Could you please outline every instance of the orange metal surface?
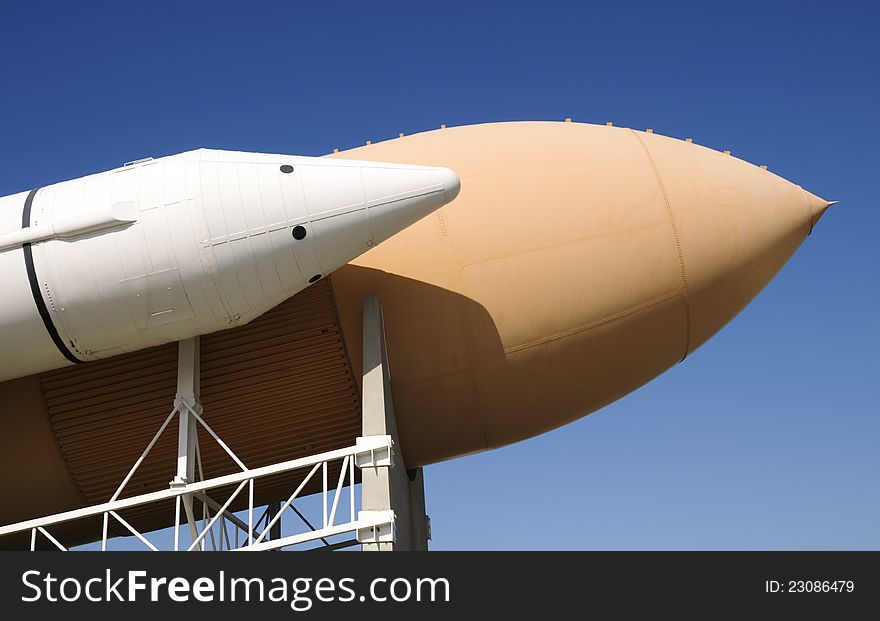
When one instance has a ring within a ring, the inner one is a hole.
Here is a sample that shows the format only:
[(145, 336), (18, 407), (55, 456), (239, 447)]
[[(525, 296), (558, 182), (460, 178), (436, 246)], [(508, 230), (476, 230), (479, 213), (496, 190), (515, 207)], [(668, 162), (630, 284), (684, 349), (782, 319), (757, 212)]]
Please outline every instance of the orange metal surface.
[[(623, 128), (572, 123), (529, 122), (447, 128), (333, 154), (339, 157), (451, 167), (460, 175), (463, 190), (457, 199), (248, 325), (202, 338), (202, 399), (207, 420), (250, 467), (350, 444), (360, 431), (361, 301), (366, 293), (378, 293), (384, 308), (396, 416), (408, 468), (511, 443), (555, 428), (618, 399), (680, 361), (723, 326), (763, 288), (804, 240), (828, 203), (762, 168), (689, 142)], [(3, 403), (0, 467), (25, 463), (18, 477), (3, 477), (1, 523), (107, 500), (171, 408), (174, 393), (175, 347), (163, 347), (0, 384)], [(171, 474), (176, 438), (170, 432), (130, 485), (133, 492), (166, 487)], [(216, 446), (203, 438), (205, 470), (209, 477), (229, 471), (232, 465)], [(173, 515), (169, 512), (128, 516), (142, 527), (168, 525)], [(291, 490), (280, 485), (260, 495), (267, 501)]]

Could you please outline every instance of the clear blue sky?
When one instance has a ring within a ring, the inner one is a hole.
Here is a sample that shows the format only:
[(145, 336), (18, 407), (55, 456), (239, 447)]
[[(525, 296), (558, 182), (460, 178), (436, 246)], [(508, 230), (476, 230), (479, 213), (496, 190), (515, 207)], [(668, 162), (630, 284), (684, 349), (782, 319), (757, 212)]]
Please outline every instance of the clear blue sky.
[(204, 147), (313, 155), (440, 126), (523, 119), (564, 119), (645, 128), (730, 150), (840, 204), (831, 210), (785, 269), (739, 317), (680, 366), (606, 409), (552, 433), (507, 448), (427, 468), (428, 504), (434, 527), (433, 549), (880, 549), (880, 419), (877, 408), (880, 298), (877, 273), (880, 224), (876, 186), (880, 178), (880, 10), (872, 2), (764, 2), (749, 3), (589, 2), (484, 3), (480, 2), (283, 2), (5, 3), (0, 14), (0, 195), (115, 167), (126, 161)]

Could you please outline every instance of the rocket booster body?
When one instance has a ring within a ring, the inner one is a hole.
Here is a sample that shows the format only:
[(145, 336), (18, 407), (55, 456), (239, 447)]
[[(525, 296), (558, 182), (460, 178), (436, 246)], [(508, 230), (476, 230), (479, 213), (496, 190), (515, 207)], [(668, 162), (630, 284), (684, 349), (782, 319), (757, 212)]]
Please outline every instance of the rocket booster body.
[(0, 381), (77, 363), (103, 358), (246, 323), (455, 198), (460, 186), (455, 172), (444, 168), (223, 151), (202, 149), (172, 156), (136, 162), (121, 168), (0, 198), (0, 275), (4, 292), (0, 299)]

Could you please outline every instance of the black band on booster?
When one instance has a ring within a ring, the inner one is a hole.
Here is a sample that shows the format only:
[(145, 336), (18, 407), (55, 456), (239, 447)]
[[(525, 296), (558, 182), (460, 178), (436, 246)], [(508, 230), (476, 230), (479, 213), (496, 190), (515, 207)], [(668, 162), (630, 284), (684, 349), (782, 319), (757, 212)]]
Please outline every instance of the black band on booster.
[[(42, 296), (35, 270), (31, 245), (30, 243), (23, 243), (23, 251), (26, 270), (33, 298), (46, 330), (59, 351), (65, 358), (74, 363), (79, 363), (83, 362), (72, 353), (61, 338), (53, 322)], [(31, 207), (38, 189), (31, 190), (25, 201), (22, 216), (22, 229), (30, 226)]]

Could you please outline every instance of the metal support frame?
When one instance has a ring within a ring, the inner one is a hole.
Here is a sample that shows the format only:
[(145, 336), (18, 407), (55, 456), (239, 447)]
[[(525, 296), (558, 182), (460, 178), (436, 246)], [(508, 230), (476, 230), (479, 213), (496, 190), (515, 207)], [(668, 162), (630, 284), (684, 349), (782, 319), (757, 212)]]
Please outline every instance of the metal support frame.
[[(407, 472), (398, 440), (390, 387), (391, 378), (386, 348), (381, 303), (371, 294), (364, 299), (363, 433), (352, 446), (258, 468), (249, 468), (206, 422), (199, 398), (200, 370), (200, 345), (198, 337), (179, 342), (177, 387), (173, 408), (108, 502), (0, 527), (0, 536), (30, 531), (30, 550), (35, 550), (40, 536), (60, 550), (67, 549), (48, 529), (66, 522), (102, 516), (101, 551), (108, 549), (111, 518), (151, 550), (158, 551), (158, 547), (121, 515), (125, 510), (145, 505), (173, 501), (174, 515), (173, 550), (273, 550), (320, 540), (326, 550), (361, 544), (364, 550), (426, 550), (430, 527), (425, 508), (422, 468)], [(123, 491), (174, 418), (178, 417), (176, 469), (167, 489), (123, 498)], [(255, 521), (254, 488), (260, 479), (298, 470), (307, 472), (285, 502), (269, 505)], [(206, 479), (202, 465), (199, 441), (200, 428), (223, 449), (241, 471)], [(320, 475), (323, 506), (322, 523), (314, 527), (294, 505), (308, 483)], [(290, 508), (309, 530), (282, 537), (282, 516)], [(246, 519), (229, 510), (234, 500), (246, 492)], [(355, 468), (361, 468), (361, 511), (356, 511)], [(225, 486), (234, 486), (234, 492), (222, 503), (209, 494)], [(329, 463), (341, 461), (338, 480), (328, 481)], [(332, 543), (328, 538), (351, 532), (356, 538)], [(188, 527), (189, 543), (181, 541), (182, 518)], [(341, 503), (346, 483), (348, 487), (347, 502)], [(342, 513), (348, 513), (348, 520), (338, 523)], [(196, 502), (201, 505), (201, 516), (196, 513)], [(340, 504), (348, 504), (347, 511), (340, 509)]]
[[(31, 531), (32, 539), (31, 549), (35, 549), (37, 533), (42, 534), (58, 549), (67, 550), (47, 529), (52, 526), (67, 522), (104, 515), (104, 543), (106, 544), (106, 526), (109, 516), (118, 521), (149, 548), (156, 551), (155, 546), (120, 516), (119, 512), (139, 506), (174, 500), (178, 526), (182, 496), (189, 495), (198, 498), (205, 498), (208, 491), (236, 484), (235, 490), (222, 506), (212, 500), (214, 515), (203, 521), (187, 550), (203, 549), (202, 542), (207, 538), (215, 537), (215, 549), (248, 550), (270, 550), (321, 539), (347, 532), (356, 533), (363, 529), (387, 530), (392, 528), (393, 518), (390, 512), (355, 513), (354, 488), (354, 464), (369, 460), (371, 453), (389, 451), (392, 443), (390, 436), (377, 436), (369, 438), (360, 438), (356, 445), (314, 455), (217, 477), (128, 498), (116, 499), (105, 503), (0, 527), (0, 536), (21, 532)], [(256, 482), (263, 478), (293, 471), (309, 469), (308, 473), (281, 508), (282, 512), (297, 499), (307, 483), (329, 463), (341, 460), (343, 465), (333, 494), (326, 486), (323, 491), (326, 518), (322, 527), (275, 540), (266, 540), (280, 515), (270, 516), (268, 511), (255, 522), (253, 518), (255, 507), (250, 492)], [(229, 506), (245, 487), (249, 487), (248, 519), (247, 524), (228, 511)], [(349, 484), (349, 521), (337, 525), (336, 520), (346, 478)], [(241, 531), (245, 534), (238, 545), (225, 545), (231, 542), (226, 524)], [(175, 550), (182, 549), (179, 540), (175, 537)], [(220, 531), (214, 528), (221, 520), (225, 523)]]
[[(200, 339), (196, 337), (179, 342), (177, 388), (174, 404), (178, 412), (177, 472), (169, 485), (173, 488), (185, 488), (186, 484), (196, 480), (196, 457), (198, 449), (198, 432), (195, 418), (190, 412), (196, 413), (200, 417), (203, 413), (199, 398), (200, 386)], [(175, 502), (183, 504), (187, 522), (192, 539), (201, 541), (200, 549), (205, 550), (204, 540), (198, 537), (198, 533), (191, 494), (184, 494)], [(175, 550), (179, 545), (179, 535), (175, 531)], [(179, 517), (179, 506), (175, 510)]]
[(366, 438), (376, 435), (388, 435), (393, 439), (389, 454), (372, 465), (360, 464), (362, 471), (362, 514), (391, 511), (395, 518), (391, 532), (376, 532), (373, 539), (358, 533), (364, 551), (427, 550), (430, 537), (430, 521), (425, 511), (425, 501), (423, 468), (407, 471), (397, 432), (391, 388), (391, 373), (386, 344), (383, 311), (378, 296), (371, 294), (364, 297), (363, 327), (362, 435)]

